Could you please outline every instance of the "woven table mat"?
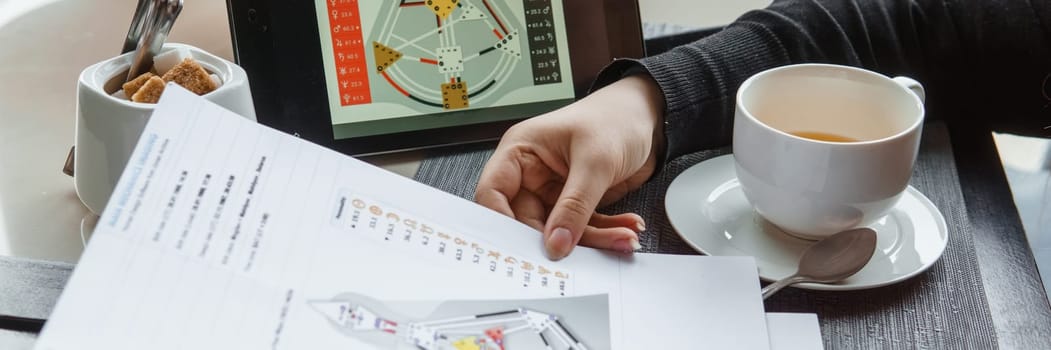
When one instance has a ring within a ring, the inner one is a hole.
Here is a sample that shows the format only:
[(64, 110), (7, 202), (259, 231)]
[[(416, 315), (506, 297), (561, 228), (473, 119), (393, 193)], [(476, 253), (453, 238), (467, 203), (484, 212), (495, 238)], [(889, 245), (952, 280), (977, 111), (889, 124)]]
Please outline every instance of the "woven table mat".
[[(765, 302), (767, 312), (805, 312), (818, 314), (825, 348), (989, 349), (998, 346), (974, 251), (971, 227), (966, 212), (947, 131), (943, 124), (932, 123), (925, 126), (920, 153), (911, 183), (937, 206), (945, 217), (949, 230), (949, 243), (942, 257), (927, 271), (901, 283), (869, 290), (828, 292), (787, 288)], [(663, 205), (666, 188), (677, 175), (694, 164), (729, 152), (729, 147), (694, 153), (672, 160), (643, 187), (601, 211), (607, 213), (636, 212), (646, 220), (648, 230), (640, 236), (644, 252), (676, 254), (698, 254), (683, 241), (668, 222)], [(415, 180), (471, 200), (481, 170), (493, 150), (474, 147), (462, 147), (433, 151), (422, 163), (416, 175)]]

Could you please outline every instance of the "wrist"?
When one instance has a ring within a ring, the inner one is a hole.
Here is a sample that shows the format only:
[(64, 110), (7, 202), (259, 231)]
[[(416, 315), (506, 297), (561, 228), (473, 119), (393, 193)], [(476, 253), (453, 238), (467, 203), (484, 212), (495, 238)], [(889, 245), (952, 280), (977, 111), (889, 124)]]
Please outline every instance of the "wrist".
[(654, 161), (658, 165), (662, 163), (665, 149), (664, 122), (664, 111), (666, 106), (663, 93), (655, 80), (645, 71), (641, 71), (626, 76), (618, 82), (627, 85), (639, 98), (637, 104), (640, 108), (635, 114), (646, 127), (650, 133), (651, 147), (648, 161)]
[(663, 113), (665, 104), (663, 94), (655, 81), (647, 74), (634, 74), (615, 81), (594, 92), (577, 103), (567, 106), (566, 115), (575, 115), (583, 117), (575, 126), (588, 125), (585, 129), (603, 134), (602, 138), (611, 138), (624, 147), (619, 151), (629, 168), (629, 172), (642, 168), (654, 169), (662, 163), (665, 146), (664, 123)]

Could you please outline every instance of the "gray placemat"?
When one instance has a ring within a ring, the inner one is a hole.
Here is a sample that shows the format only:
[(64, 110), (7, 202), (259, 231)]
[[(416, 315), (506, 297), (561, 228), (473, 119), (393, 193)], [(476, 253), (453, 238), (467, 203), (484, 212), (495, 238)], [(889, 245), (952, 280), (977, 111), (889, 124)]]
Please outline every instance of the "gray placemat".
[[(942, 123), (926, 124), (919, 158), (911, 184), (928, 197), (943, 212), (949, 227), (949, 244), (941, 259), (925, 273), (898, 284), (863, 291), (835, 292), (813, 291), (789, 288), (765, 302), (768, 312), (810, 312), (818, 314), (825, 348), (990, 349), (998, 346), (972, 242), (972, 231), (966, 212), (947, 131)], [(678, 236), (667, 220), (663, 205), (665, 189), (679, 173), (698, 162), (728, 153), (729, 147), (693, 153), (673, 160), (643, 187), (601, 211), (612, 213), (632, 211), (646, 219), (648, 231), (641, 236), (642, 251), (675, 254), (698, 254)], [(492, 149), (464, 148), (436, 151), (423, 161), (415, 177), (419, 181), (459, 196), (470, 199), (477, 184), (479, 174)]]
[[(32, 319), (47, 319), (69, 278), (73, 268), (73, 264), (0, 256), (0, 315)], [(0, 349), (30, 349), (37, 336), (33, 331), (28, 331), (27, 324), (0, 318)]]
[(65, 263), (0, 256), (0, 314), (5, 315), (37, 319), (46, 319), (50, 313), (69, 278), (73, 268), (72, 264)]

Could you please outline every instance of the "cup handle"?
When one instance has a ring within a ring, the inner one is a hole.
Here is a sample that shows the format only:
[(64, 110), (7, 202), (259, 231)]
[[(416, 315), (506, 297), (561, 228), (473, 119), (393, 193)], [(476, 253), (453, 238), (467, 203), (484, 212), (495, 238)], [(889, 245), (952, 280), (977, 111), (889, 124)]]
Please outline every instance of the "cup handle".
[(918, 96), (921, 102), (925, 104), (925, 91), (922, 85), (917, 81), (913, 79), (907, 77), (901, 76), (892, 78), (892, 80), (899, 85), (908, 89), (913, 93)]

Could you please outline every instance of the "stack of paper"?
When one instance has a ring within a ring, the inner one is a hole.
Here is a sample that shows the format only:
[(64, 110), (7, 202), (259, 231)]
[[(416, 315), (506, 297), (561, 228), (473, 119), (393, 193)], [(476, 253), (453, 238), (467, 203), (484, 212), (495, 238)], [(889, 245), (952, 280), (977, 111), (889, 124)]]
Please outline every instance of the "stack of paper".
[[(765, 315), (754, 262), (750, 258), (653, 255), (621, 256), (582, 247), (560, 262), (545, 259), (537, 231), (477, 205), (274, 130), (249, 122), (186, 91), (169, 86), (140, 140), (86, 250), (37, 346), (44, 349), (131, 348), (263, 348), (528, 349), (532, 348), (579, 349), (709, 348), (759, 349), (821, 346), (814, 316)], [(810, 335), (799, 339), (798, 326)], [(786, 333), (786, 341), (768, 339)], [(787, 325), (796, 330), (777, 332)]]

